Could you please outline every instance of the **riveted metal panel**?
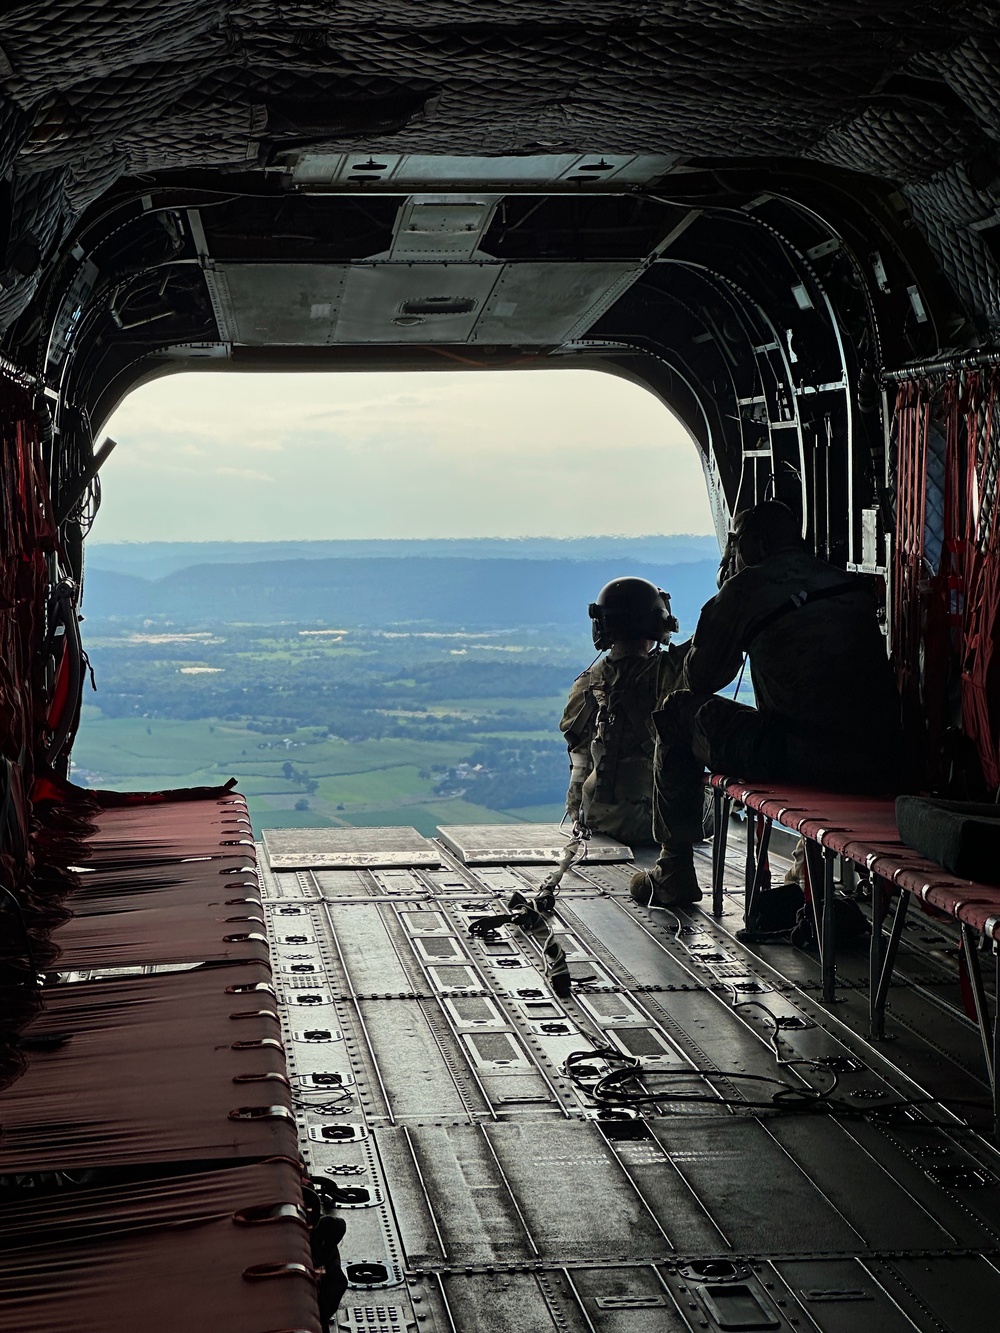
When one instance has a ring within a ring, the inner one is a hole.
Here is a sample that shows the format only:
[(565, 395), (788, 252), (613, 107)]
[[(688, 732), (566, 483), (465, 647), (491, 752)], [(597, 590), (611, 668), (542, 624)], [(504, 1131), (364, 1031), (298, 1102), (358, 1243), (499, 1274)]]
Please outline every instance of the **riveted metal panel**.
[(247, 346), (266, 346), (274, 343), (302, 346), (327, 345), (332, 342), (345, 287), (347, 267), (342, 265), (298, 264), (231, 264), (218, 264), (205, 273), (221, 335), (229, 341)]
[(773, 1268), (787, 1287), (791, 1297), (806, 1317), (824, 1333), (913, 1333), (914, 1327), (878, 1280), (857, 1259), (812, 1259), (774, 1262)]
[[(340, 344), (403, 343), (423, 344), (466, 342), (502, 268), (495, 262), (440, 263), (403, 261), (354, 265), (349, 269), (333, 339)], [(440, 311), (432, 314), (434, 303), (440, 302)], [(411, 313), (417, 306), (426, 313)]]
[[(897, 1333), (893, 1311), (931, 1311), (944, 1327), (966, 1327), (975, 1300), (992, 1299), (990, 1262), (968, 1268), (969, 1297), (938, 1272), (966, 1247), (1000, 1258), (1000, 1195), (996, 1157), (973, 1136), (945, 1133), (912, 1108), (904, 1121), (884, 1123), (864, 1110), (904, 1089), (890, 1056), (853, 1041), (840, 1016), (818, 1004), (810, 965), (790, 967), (791, 982), (703, 913), (680, 918), (636, 909), (619, 884), (617, 895), (560, 894), (552, 924), (571, 950), (573, 967), (600, 977), (555, 997), (531, 939), (509, 926), (490, 942), (470, 936), (470, 921), (501, 909), (509, 892), (545, 875), (544, 865), (454, 869), (445, 850), (445, 868), (320, 872), (354, 877), (324, 901), (267, 899), (277, 990), (303, 1148), (312, 1170), (351, 1186), (344, 1204), (356, 1274), (381, 1272), (416, 1325), (444, 1333), (528, 1327), (535, 1333), (622, 1333), (698, 1328), (721, 1333), (737, 1326), (793, 1333), (806, 1322), (825, 1333)], [(634, 1059), (640, 1088), (662, 1094), (656, 1103), (608, 1109), (593, 1099), (599, 1078)], [(835, 1081), (848, 1118), (770, 1104), (773, 1086), (830, 1089)], [(577, 1083), (562, 1067), (571, 1050), (587, 1054)], [(295, 882), (320, 884), (315, 871), (302, 870)], [(500, 1293), (483, 1316), (483, 1291)], [(686, 1105), (685, 1093), (710, 1099)]]
[(432, 841), (421, 836), (415, 829), (403, 827), (367, 830), (341, 828), (296, 830), (272, 828), (264, 829), (263, 840), (269, 866), (275, 870), (303, 869), (310, 870), (359, 868), (378, 869), (389, 867), (440, 866), (441, 856)]
[[(556, 824), (496, 824), (440, 826), (438, 832), (441, 840), (465, 865), (484, 866), (557, 863), (561, 857), (571, 836), (568, 830)], [(590, 862), (631, 860), (631, 850), (624, 845), (601, 835), (596, 835), (587, 842), (586, 857)], [(498, 885), (507, 882), (495, 879), (493, 883)]]
[(472, 333), (472, 342), (527, 345), (534, 344), (560, 344), (593, 324), (606, 307), (605, 299), (609, 294), (620, 295), (642, 270), (635, 262), (606, 262), (576, 263), (569, 261), (555, 265), (524, 262), (505, 266)]

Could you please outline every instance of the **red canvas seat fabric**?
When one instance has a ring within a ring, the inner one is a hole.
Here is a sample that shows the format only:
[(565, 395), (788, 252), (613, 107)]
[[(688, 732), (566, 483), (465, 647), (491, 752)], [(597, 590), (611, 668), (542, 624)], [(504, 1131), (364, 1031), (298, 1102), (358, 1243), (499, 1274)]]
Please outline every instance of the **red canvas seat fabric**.
[[(86, 820), (84, 832), (76, 834), (71, 829), (66, 836), (76, 838), (78, 855), (86, 861), (116, 858), (121, 861), (139, 859), (145, 853), (149, 858), (217, 854), (231, 846), (239, 848), (252, 847), (252, 837), (245, 819), (192, 820), (190, 825), (168, 806), (154, 807), (155, 820), (146, 812), (142, 812), (142, 821), (109, 819), (102, 815)], [(54, 830), (52, 836), (57, 839), (60, 831)]]
[(898, 836), (893, 799), (836, 793), (801, 786), (754, 783), (715, 774), (710, 777), (711, 785), (752, 809), (860, 865), (914, 894), (924, 903), (945, 912), (993, 938), (1000, 938), (1000, 887), (958, 878), (906, 846)]
[(57, 967), (61, 970), (82, 970), (156, 963), (253, 960), (267, 962), (268, 954), (267, 942), (259, 926), (252, 922), (226, 923), (215, 906), (200, 903), (171, 905), (168, 900), (158, 908), (140, 904), (132, 910), (75, 916), (52, 933), (52, 941), (60, 950)]
[(242, 802), (239, 807), (228, 805), (224, 809), (233, 813), (200, 811), (190, 821), (180, 818), (180, 812), (169, 806), (163, 805), (137, 811), (110, 811), (87, 816), (87, 824), (91, 830), (86, 836), (95, 847), (113, 849), (162, 844), (165, 848), (193, 850), (202, 843), (214, 846), (223, 838), (235, 839), (248, 837), (248, 826)]
[(157, 793), (147, 801), (141, 795), (92, 792), (47, 778), (45, 787), (59, 795), (61, 809), (78, 813), (86, 833), (52, 830), (50, 860), (62, 868), (65, 879), (50, 891), (73, 915), (53, 928), (49, 939), (59, 951), (57, 966), (66, 971), (165, 963), (255, 960), (265, 962), (268, 956), (262, 921), (254, 910), (259, 891), (254, 850), (244, 798), (227, 789), (193, 789), (193, 793)]
[(75, 891), (67, 901), (75, 917), (122, 913), (142, 910), (158, 910), (168, 901), (180, 904), (201, 904), (216, 911), (221, 918), (227, 919), (235, 909), (249, 903), (260, 905), (260, 890), (256, 879), (232, 881), (193, 876), (140, 881), (137, 885), (134, 879), (124, 885), (117, 879), (100, 884), (94, 879), (86, 882), (86, 891)]
[(299, 1152), (261, 914), (252, 836), (244, 800), (227, 789), (125, 796), (86, 792), (47, 777), (35, 789), (34, 871), (28, 886), (46, 932), (37, 939), (60, 950), (58, 969), (70, 972), (161, 964), (176, 970), (44, 986), (36, 995), (42, 1006), (21, 1033), (26, 1068), (0, 1094), (0, 1175), (21, 1180), (47, 1173), (110, 1169), (139, 1177), (100, 1188), (74, 1189), (0, 1205), (0, 1333), (130, 1333), (136, 1328), (161, 1333), (321, 1333), (302, 1199)]
[(0, 1208), (0, 1333), (135, 1333), (175, 1333), (180, 1326), (188, 1333), (321, 1333), (297, 1165), (280, 1159), (213, 1171), (93, 1189), (72, 1190)]
[(149, 857), (139, 855), (115, 861), (106, 856), (93, 865), (82, 866), (68, 872), (73, 876), (76, 896), (92, 893), (95, 885), (104, 890), (129, 892), (146, 887), (165, 887), (184, 882), (196, 882), (214, 886), (234, 879), (256, 880), (255, 856), (251, 852), (234, 855)]
[(0, 1174), (173, 1161), (251, 1159), (274, 1155), (297, 1156), (297, 1144), (275, 1002), (269, 991), (269, 970), (258, 963), (56, 986), (43, 990), (43, 1010), (24, 1030), (26, 1039), (66, 1038), (55, 1049), (30, 1049), (27, 1070), (0, 1097)]

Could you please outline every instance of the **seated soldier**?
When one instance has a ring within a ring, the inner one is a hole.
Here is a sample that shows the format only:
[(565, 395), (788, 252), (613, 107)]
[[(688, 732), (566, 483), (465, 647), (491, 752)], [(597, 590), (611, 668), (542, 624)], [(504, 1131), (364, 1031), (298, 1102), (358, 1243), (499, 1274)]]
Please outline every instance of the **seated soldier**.
[[(806, 783), (852, 791), (888, 791), (898, 782), (902, 747), (899, 700), (873, 600), (865, 583), (806, 552), (794, 513), (779, 502), (764, 502), (737, 516), (720, 572), (720, 592), (703, 607), (685, 659), (682, 685), (653, 716), (658, 738), (654, 767), (654, 834), (662, 850), (655, 869), (633, 876), (631, 895), (639, 904), (664, 906), (690, 901), (697, 889), (691, 844), (701, 838), (704, 768), (745, 778)], [(758, 708), (750, 708), (715, 695), (735, 677), (747, 654)]]
[(651, 716), (663, 696), (679, 686), (686, 647), (667, 646), (678, 625), (671, 612), (669, 595), (641, 578), (619, 578), (607, 584), (589, 608), (595, 647), (609, 652), (575, 680), (560, 725), (568, 744), (571, 768), (566, 810), (575, 822), (634, 846), (655, 846), (652, 829), (653, 759), (656, 741)]

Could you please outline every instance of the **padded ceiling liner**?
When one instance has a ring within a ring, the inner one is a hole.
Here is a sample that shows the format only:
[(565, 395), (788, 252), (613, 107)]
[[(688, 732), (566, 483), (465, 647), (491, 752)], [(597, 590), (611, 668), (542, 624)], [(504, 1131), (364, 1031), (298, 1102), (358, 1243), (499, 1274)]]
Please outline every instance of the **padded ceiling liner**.
[(950, 279), (971, 309), (995, 318), (999, 273), (988, 240), (970, 226), (1000, 209), (997, 165), (1000, 135), (1000, 48), (995, 4), (908, 0), (616, 0), (583, 7), (575, 0), (440, 0), (277, 4), (266, 0), (30, 0), (0, 18), (0, 170), (10, 182), (12, 218), (0, 295), (0, 325), (7, 325), (30, 301), (42, 272), (77, 218), (122, 176), (192, 168), (246, 171), (295, 145), (461, 154), (645, 151), (724, 160), (795, 157), (880, 176), (898, 183)]

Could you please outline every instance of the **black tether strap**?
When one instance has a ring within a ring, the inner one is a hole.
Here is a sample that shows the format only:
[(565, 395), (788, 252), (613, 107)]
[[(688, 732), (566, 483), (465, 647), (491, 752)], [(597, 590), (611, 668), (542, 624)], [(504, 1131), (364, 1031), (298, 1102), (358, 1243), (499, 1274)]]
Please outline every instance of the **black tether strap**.
[(828, 598), (859, 590), (863, 586), (854, 580), (847, 582), (841, 582), (813, 591), (804, 590), (793, 594), (784, 602), (775, 609), (750, 624), (743, 638), (742, 648), (745, 653), (755, 638), (764, 630), (784, 616), (803, 607)]

